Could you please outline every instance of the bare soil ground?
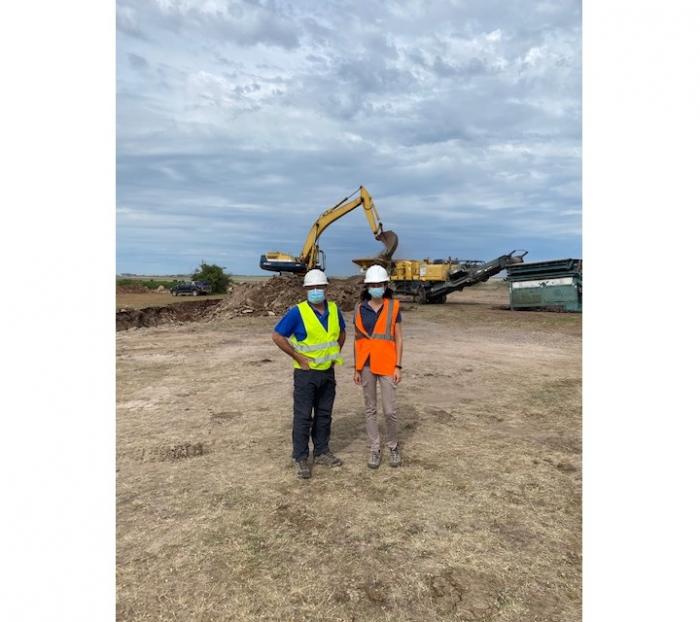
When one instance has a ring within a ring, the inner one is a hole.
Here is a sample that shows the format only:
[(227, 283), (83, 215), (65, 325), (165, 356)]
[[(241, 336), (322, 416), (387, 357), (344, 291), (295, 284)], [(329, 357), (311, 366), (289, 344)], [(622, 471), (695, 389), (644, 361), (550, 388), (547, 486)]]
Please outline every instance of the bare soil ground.
[(124, 293), (117, 291), (116, 298), (116, 306), (117, 310), (130, 309), (141, 309), (149, 307), (155, 307), (183, 303), (200, 302), (203, 300), (222, 300), (226, 295), (188, 296), (172, 296), (169, 291), (163, 292), (156, 292), (152, 291), (144, 292), (128, 292)]
[(493, 281), (449, 297), (446, 305), (404, 306), (404, 378), (399, 387), (400, 429), (404, 463), (399, 469), (368, 470), (361, 393), (351, 382), (351, 365), (340, 367), (331, 448), (346, 461), (341, 469), (316, 468), (310, 481), (296, 480), (291, 462), (291, 363), (269, 340), (276, 317), (237, 317), (125, 331), (117, 333), (117, 620), (234, 620), (573, 621), (581, 618), (581, 316), (570, 314), (494, 310), (493, 306), (508, 302), (504, 285)]

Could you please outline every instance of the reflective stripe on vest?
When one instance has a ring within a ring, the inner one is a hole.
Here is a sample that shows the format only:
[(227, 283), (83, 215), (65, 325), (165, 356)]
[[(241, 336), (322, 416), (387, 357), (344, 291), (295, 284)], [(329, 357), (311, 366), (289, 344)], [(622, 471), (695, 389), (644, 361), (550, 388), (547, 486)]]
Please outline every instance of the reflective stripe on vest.
[(394, 299), (388, 299), (388, 307), (385, 325), (385, 332), (382, 334), (376, 334), (378, 319), (378, 317), (374, 327), (373, 333), (370, 337), (364, 330), (365, 329), (358, 327), (357, 318), (361, 318), (361, 304), (358, 304), (355, 311), (355, 327), (360, 330), (355, 339), (363, 339), (367, 338), (383, 340), (395, 341), (395, 338), (392, 334), (392, 320), (395, 302)]
[(317, 364), (324, 363), (328, 361), (337, 361), (335, 362), (341, 361), (341, 365), (343, 360), (339, 353), (334, 353), (318, 358), (314, 359), (314, 363)]
[(304, 345), (300, 343), (296, 343), (295, 350), (299, 352), (311, 352), (320, 350), (332, 347), (338, 345), (338, 341), (331, 341), (323, 343), (312, 345)]
[[(328, 301), (328, 329), (324, 328), (318, 316), (307, 301), (297, 304), (306, 333), (306, 338), (302, 341), (298, 341), (293, 335), (288, 339), (294, 349), (310, 359), (309, 368), (317, 370), (325, 370), (330, 368), (333, 361), (339, 365), (343, 364), (338, 340), (340, 333), (339, 312), (337, 306), (334, 302)], [(292, 362), (295, 368), (302, 368), (296, 360)]]

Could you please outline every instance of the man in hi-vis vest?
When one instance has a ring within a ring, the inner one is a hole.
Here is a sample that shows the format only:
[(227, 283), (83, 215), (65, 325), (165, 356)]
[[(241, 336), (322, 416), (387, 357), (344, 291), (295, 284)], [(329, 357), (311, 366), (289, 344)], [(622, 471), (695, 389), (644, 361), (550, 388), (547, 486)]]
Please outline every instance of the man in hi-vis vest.
[(314, 268), (305, 275), (303, 283), (308, 299), (290, 308), (275, 327), (272, 338), (275, 344), (294, 360), (293, 425), (292, 436), (293, 450), (292, 457), (296, 464), (297, 476), (304, 479), (312, 477), (309, 461), (309, 437), (314, 447), (314, 464), (321, 464), (333, 467), (342, 465), (342, 461), (331, 453), (329, 448), (332, 414), (336, 386), (334, 366), (344, 364), (340, 355), (346, 336), (344, 319), (335, 303), (325, 298), (328, 281), (324, 272)]

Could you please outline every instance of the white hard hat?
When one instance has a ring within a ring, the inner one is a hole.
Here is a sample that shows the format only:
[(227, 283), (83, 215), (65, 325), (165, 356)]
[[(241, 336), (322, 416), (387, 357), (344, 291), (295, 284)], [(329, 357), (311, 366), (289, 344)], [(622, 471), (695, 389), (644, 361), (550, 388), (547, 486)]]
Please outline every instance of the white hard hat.
[(311, 286), (324, 285), (328, 285), (328, 281), (326, 275), (322, 270), (318, 269), (313, 269), (305, 274), (304, 279), (304, 287)]
[(389, 281), (389, 276), (385, 268), (380, 265), (371, 265), (367, 270), (365, 276), (364, 283), (378, 283), (385, 282)]

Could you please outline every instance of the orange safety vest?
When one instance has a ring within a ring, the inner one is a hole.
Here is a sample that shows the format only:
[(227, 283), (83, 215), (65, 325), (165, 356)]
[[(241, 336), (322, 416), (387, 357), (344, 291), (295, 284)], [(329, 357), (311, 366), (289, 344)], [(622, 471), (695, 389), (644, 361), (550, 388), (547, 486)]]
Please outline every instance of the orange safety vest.
[(363, 369), (369, 356), (370, 369), (375, 375), (389, 376), (394, 374), (395, 367), (397, 360), (397, 352), (395, 338), (396, 321), (399, 311), (399, 301), (391, 298), (384, 300), (384, 305), (375, 324), (373, 334), (369, 335), (363, 325), (359, 304), (356, 308), (354, 317), (355, 335), (355, 368), (359, 371)]

